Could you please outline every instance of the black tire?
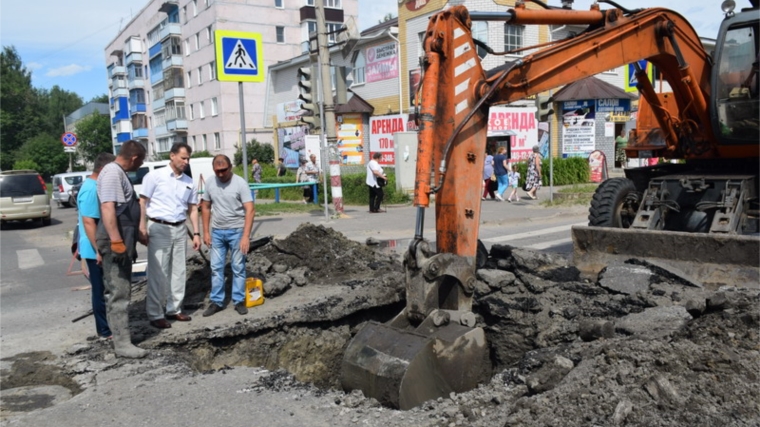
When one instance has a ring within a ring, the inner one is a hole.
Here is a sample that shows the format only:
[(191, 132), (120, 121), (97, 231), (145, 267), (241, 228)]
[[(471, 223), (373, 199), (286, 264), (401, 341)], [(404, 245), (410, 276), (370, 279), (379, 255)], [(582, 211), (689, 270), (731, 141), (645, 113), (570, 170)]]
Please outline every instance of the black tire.
[(597, 188), (592, 199), (588, 217), (589, 221), (589, 226), (601, 227), (624, 228), (629, 228), (634, 220), (641, 198), (640, 194), (636, 190), (632, 181), (626, 178), (611, 178), (601, 183)]
[(48, 218), (42, 218), (41, 221), (42, 226), (50, 226), (51, 224), (51, 217), (46, 217)]

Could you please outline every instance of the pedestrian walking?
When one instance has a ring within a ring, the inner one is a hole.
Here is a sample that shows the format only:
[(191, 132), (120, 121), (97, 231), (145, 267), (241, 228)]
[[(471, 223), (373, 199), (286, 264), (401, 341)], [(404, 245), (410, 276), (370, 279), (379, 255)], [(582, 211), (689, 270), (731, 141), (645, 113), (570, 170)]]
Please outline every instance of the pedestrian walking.
[(251, 164), (252, 167), (251, 170), (253, 181), (257, 183), (261, 183), (262, 167), (256, 158), (253, 158)]
[(137, 257), (136, 246), (138, 239), (142, 244), (147, 244), (147, 236), (139, 232), (141, 210), (133, 186), (126, 172), (136, 171), (142, 164), (146, 156), (145, 148), (137, 141), (131, 140), (123, 143), (115, 160), (103, 167), (98, 176), (96, 191), (100, 202), (100, 219), (96, 232), (96, 244), (102, 260), (106, 305), (107, 321), (113, 336), (114, 351), (117, 356), (131, 358), (140, 358), (147, 355), (147, 351), (132, 344), (127, 311), (131, 296), (131, 284), (132, 264)]
[(520, 197), (517, 194), (518, 187), (519, 185), (520, 173), (516, 170), (510, 165), (510, 170), (508, 174), (509, 178), (509, 186), (512, 190), (507, 199), (508, 202), (511, 202), (514, 197), (516, 201), (520, 201)]
[(112, 333), (108, 325), (103, 277), (102, 257), (97, 251), (96, 233), (98, 223), (101, 217), (97, 191), (97, 179), (102, 168), (116, 159), (112, 153), (101, 153), (96, 158), (92, 173), (83, 183), (77, 196), (79, 238), (78, 245), (80, 257), (86, 261), (88, 276), (91, 286), (91, 297), (92, 309), (95, 321), (96, 332), (99, 338), (112, 339)]
[(232, 272), (232, 291), (231, 300), (236, 311), (241, 315), (247, 314), (245, 299), (245, 285), (246, 277), (245, 264), (250, 242), (250, 236), (255, 213), (254, 203), (247, 182), (242, 178), (233, 174), (230, 159), (224, 155), (216, 155), (213, 161), (215, 178), (207, 181), (206, 190), (202, 197), (201, 205), (204, 242), (211, 252), (211, 281), (210, 304), (203, 313), (204, 317), (210, 316), (224, 309), (225, 293), (225, 281), (224, 274), (227, 252), (230, 251), (230, 264)]
[(619, 136), (617, 136), (616, 140), (615, 160), (619, 163), (621, 168), (625, 168), (627, 164), (627, 157), (625, 153), (625, 149), (628, 144), (628, 140), (627, 135), (625, 129), (621, 129)]
[(315, 154), (310, 154), (310, 161), (306, 164), (305, 171), (309, 182), (313, 184), (317, 184), (316, 186), (312, 186), (312, 188), (317, 188), (316, 194), (312, 192), (311, 196), (307, 202), (308, 203), (314, 202), (314, 199), (318, 197), (318, 184), (321, 171), (317, 166)]
[(182, 312), (186, 282), (186, 220), (190, 219), (190, 226), (193, 232), (192, 243), (194, 250), (199, 250), (201, 242), (199, 224), (197, 188), (194, 187), (192, 179), (184, 173), (193, 150), (187, 143), (174, 143), (170, 150), (170, 160), (169, 167), (157, 169), (144, 176), (140, 203), (143, 213), (140, 223), (140, 231), (148, 236), (148, 254), (146, 310), (151, 326), (161, 329), (172, 327), (167, 320), (190, 321), (192, 317)]
[(504, 201), (502, 195), (509, 185), (508, 170), (508, 159), (506, 154), (507, 150), (505, 146), (501, 146), (497, 149), (497, 153), (494, 157), (494, 172), (498, 185), (495, 196), (497, 200)]
[(495, 179), (494, 170), (494, 157), (490, 154), (487, 151), (484, 162), (483, 177), (483, 187), (482, 200), (486, 200), (486, 196), (489, 195), (492, 200), (495, 199), (494, 188)]
[(534, 200), (538, 198), (536, 194), (541, 185), (541, 156), (539, 152), (539, 148), (536, 144), (531, 151), (533, 151), (528, 160), (528, 166), (525, 186), (523, 188), (526, 192), (529, 198)]
[(366, 170), (367, 170), (365, 182), (369, 190), (369, 213), (380, 213), (386, 211), (379, 209), (384, 197), (383, 181), (388, 179), (384, 172), (378, 161), (382, 158), (382, 153), (376, 152), (372, 155), (372, 159), (367, 163)]
[(313, 201), (312, 193), (313, 189), (312, 185), (307, 185), (311, 183), (311, 182), (307, 173), (306, 172), (306, 167), (309, 161), (304, 158), (299, 159), (300, 165), (297, 171), (296, 178), (296, 182), (300, 183), (304, 183), (308, 184), (302, 187), (303, 191), (303, 203), (308, 204), (310, 200)]
[(286, 175), (287, 171), (287, 169), (284, 163), (284, 159), (279, 157), (277, 167), (277, 175), (275, 176), (281, 177)]

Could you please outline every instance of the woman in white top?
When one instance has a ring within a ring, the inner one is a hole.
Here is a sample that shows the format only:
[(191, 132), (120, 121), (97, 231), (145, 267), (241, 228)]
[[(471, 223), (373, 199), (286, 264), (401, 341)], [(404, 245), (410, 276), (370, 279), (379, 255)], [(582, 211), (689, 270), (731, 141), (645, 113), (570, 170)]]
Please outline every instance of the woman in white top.
[(382, 202), (384, 195), (382, 187), (378, 181), (379, 177), (387, 183), (387, 178), (383, 171), (383, 170), (378, 161), (383, 155), (379, 152), (374, 152), (371, 159), (367, 164), (366, 184), (369, 189), (369, 213), (375, 213), (386, 212), (379, 209)]

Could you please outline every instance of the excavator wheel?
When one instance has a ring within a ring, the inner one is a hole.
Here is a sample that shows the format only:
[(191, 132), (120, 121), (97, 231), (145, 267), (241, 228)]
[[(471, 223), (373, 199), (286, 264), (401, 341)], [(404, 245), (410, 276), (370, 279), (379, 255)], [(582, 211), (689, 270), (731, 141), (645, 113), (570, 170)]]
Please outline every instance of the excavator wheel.
[(633, 222), (640, 203), (641, 197), (636, 190), (632, 181), (626, 178), (611, 178), (601, 183), (595, 192), (592, 199), (588, 217), (589, 221), (589, 226), (599, 227), (629, 228)]

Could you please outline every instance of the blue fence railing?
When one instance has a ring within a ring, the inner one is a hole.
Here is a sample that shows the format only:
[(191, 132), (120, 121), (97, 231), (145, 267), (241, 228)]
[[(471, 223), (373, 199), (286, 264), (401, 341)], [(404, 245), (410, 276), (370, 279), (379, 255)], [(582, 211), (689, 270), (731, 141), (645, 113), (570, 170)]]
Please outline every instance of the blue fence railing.
[[(280, 203), (280, 189), (290, 187), (302, 187), (309, 184), (301, 182), (303, 183), (249, 183), (249, 187), (251, 190), (252, 197), (253, 197), (255, 203), (255, 190), (270, 189), (275, 189), (275, 203)], [(314, 194), (314, 204), (318, 204), (317, 189), (317, 183), (311, 184), (312, 188), (312, 194)]]

